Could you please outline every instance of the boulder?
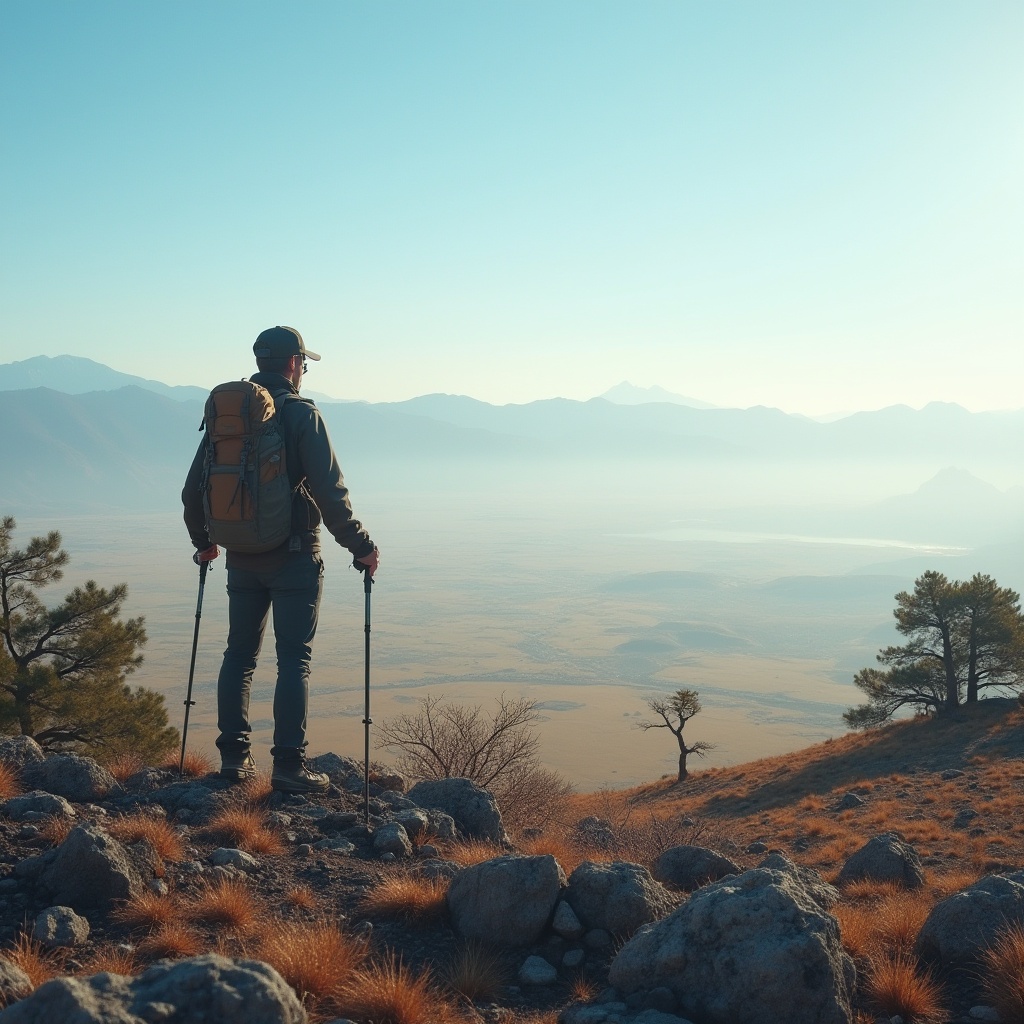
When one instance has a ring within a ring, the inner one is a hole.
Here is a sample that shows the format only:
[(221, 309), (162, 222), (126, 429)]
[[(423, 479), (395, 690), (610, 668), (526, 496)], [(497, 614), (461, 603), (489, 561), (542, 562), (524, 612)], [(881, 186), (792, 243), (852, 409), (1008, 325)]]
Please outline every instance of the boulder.
[(609, 983), (624, 994), (643, 993), (662, 986), (670, 989), (678, 1002), (679, 1014), (707, 1024), (851, 1024), (850, 994), (856, 978), (853, 963), (841, 947), (838, 922), (820, 909), (790, 872), (754, 869), (706, 886), (665, 919), (643, 927), (623, 946), (610, 966)]
[(39, 884), (50, 893), (56, 902), (82, 912), (95, 911), (106, 913), (114, 900), (126, 900), (142, 890), (143, 880), (134, 860), (122, 844), (101, 830), (91, 825), (80, 825), (72, 830), (39, 875)]
[(178, 815), (180, 820), (187, 816), (190, 823), (204, 823), (214, 816), (229, 798), (219, 792), (215, 792), (201, 781), (181, 781), (162, 787), (152, 793), (151, 800), (163, 808), (168, 815)]
[(69, 802), (62, 797), (40, 790), (34, 791), (9, 799), (2, 806), (2, 811), (14, 821), (30, 821), (55, 816), (71, 818), (75, 816), (76, 812)]
[(77, 1024), (152, 1024), (158, 1020), (182, 1024), (307, 1024), (307, 1015), (294, 992), (274, 969), (261, 961), (231, 960), (212, 954), (176, 962), (161, 960), (135, 979), (103, 972), (88, 978), (64, 977), (48, 982), (26, 998), (0, 1013), (0, 1024), (54, 1024), (59, 1021), (73, 1021)]
[(374, 851), (379, 857), (389, 853), (397, 857), (409, 857), (412, 853), (412, 846), (407, 833), (402, 824), (396, 821), (392, 821), (381, 826), (374, 834), (373, 843)]
[(820, 874), (813, 869), (797, 865), (779, 851), (772, 851), (757, 867), (786, 872), (793, 876), (801, 885), (811, 898), (824, 910), (829, 910), (840, 900), (841, 895), (836, 887), (824, 881)]
[(478, 786), (470, 780), (462, 778), (421, 781), (408, 792), (409, 798), (421, 807), (438, 809), (449, 815), (465, 837), (507, 844), (508, 840), (497, 804), (492, 794)]
[(362, 792), (364, 784), (364, 764), (353, 759), (329, 752), (310, 759), (308, 763), (313, 770), (327, 774), (331, 782), (343, 789), (353, 792)]
[(34, 761), (24, 766), (21, 773), (24, 783), (76, 802), (90, 802), (102, 799), (118, 785), (109, 771), (90, 758), (72, 754), (54, 754), (41, 761)]
[(496, 945), (526, 946), (538, 941), (548, 926), (565, 880), (564, 874), (553, 856), (504, 856), (467, 867), (453, 878), (448, 889), (447, 902), (455, 930), (464, 938)]
[(652, 870), (653, 877), (670, 888), (685, 892), (691, 892), (710, 882), (716, 881), (730, 874), (738, 874), (742, 869), (728, 858), (714, 850), (692, 845), (680, 845), (666, 850), (656, 861)]
[(557, 980), (557, 969), (541, 956), (533, 955), (525, 960), (518, 973), (518, 979), (521, 984), (525, 985), (542, 986), (554, 984)]
[(553, 932), (560, 937), (569, 941), (576, 941), (582, 938), (586, 930), (569, 903), (562, 899), (557, 906), (553, 918), (551, 927)]
[(412, 840), (421, 835), (429, 835), (430, 820), (427, 811), (418, 807), (403, 809), (396, 814), (394, 820), (402, 826), (408, 838)]
[(615, 839), (614, 831), (609, 821), (595, 816), (589, 816), (577, 822), (573, 830), (573, 839), (578, 845), (598, 849), (610, 849)]
[(21, 968), (5, 958), (0, 956), (0, 1011), (4, 1007), (29, 995), (32, 990), (32, 984), (30, 979)]
[(45, 760), (46, 756), (43, 750), (35, 740), (28, 736), (20, 735), (0, 737), (0, 760), (16, 768), (19, 773), (28, 765)]
[(32, 935), (33, 939), (49, 949), (81, 945), (88, 939), (90, 928), (88, 920), (77, 914), (70, 907), (56, 906), (45, 910), (38, 915), (35, 922)]
[(670, 892), (653, 878), (648, 870), (640, 865), (626, 862), (599, 863), (583, 862), (569, 876), (565, 899), (584, 927), (603, 929), (614, 935), (625, 936), (633, 934), (641, 925), (662, 918), (675, 908), (677, 901)]
[(217, 848), (210, 854), (209, 859), (211, 864), (218, 867), (229, 867), (245, 872), (252, 872), (258, 870), (260, 863), (258, 858), (247, 852), (236, 848)]
[(962, 966), (971, 964), (987, 947), (991, 946), (1001, 931), (1013, 924), (1024, 925), (1024, 871), (1007, 876), (995, 875), (985, 877), (967, 888), (945, 898), (933, 907), (917, 937), (915, 951), (922, 959), (935, 964)]
[(875, 837), (848, 858), (837, 877), (837, 885), (841, 886), (849, 882), (863, 880), (897, 884), (909, 889), (917, 889), (924, 885), (925, 877), (921, 863), (915, 849), (904, 841), (893, 831)]

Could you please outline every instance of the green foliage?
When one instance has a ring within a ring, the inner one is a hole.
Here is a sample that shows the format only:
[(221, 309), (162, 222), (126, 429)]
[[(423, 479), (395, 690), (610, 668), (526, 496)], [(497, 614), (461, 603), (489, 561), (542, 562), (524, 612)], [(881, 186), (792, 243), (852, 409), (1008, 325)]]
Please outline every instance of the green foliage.
[(30, 735), (47, 750), (82, 751), (104, 761), (127, 751), (154, 761), (176, 745), (178, 731), (168, 726), (163, 696), (139, 687), (133, 691), (123, 680), (143, 661), (138, 649), (147, 641), (142, 618), (122, 620), (120, 614), (128, 589), (123, 583), (106, 590), (91, 580), (71, 591), (57, 607), (47, 609), (35, 591), (60, 580), (69, 558), (56, 531), (32, 539), (24, 550), (10, 546), (16, 520), (7, 516), (0, 523), (0, 732)]
[(1019, 595), (1008, 588), (1000, 588), (991, 577), (978, 573), (968, 581), (951, 581), (941, 574), (930, 570), (915, 581), (914, 591), (897, 593), (894, 613), (898, 631), (909, 639), (906, 644), (887, 647), (878, 653), (878, 660), (886, 669), (863, 668), (854, 678), (854, 683), (868, 698), (865, 704), (848, 709), (843, 718), (853, 729), (880, 725), (903, 707), (911, 707), (921, 714), (929, 714), (976, 702), (984, 689), (995, 688), (1012, 691), (1024, 685), (1024, 617), (1021, 613)]

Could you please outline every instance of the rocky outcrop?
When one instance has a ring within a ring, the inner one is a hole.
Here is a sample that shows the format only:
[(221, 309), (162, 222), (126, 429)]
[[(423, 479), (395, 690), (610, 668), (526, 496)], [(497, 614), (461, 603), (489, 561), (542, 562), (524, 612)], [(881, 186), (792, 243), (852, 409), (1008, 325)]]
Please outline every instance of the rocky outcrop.
[(634, 933), (641, 925), (660, 919), (673, 910), (677, 901), (668, 890), (654, 879), (648, 870), (640, 865), (626, 862), (599, 863), (583, 862), (571, 874), (565, 896), (566, 901), (582, 924), (589, 928), (603, 929), (614, 935), (625, 937)]
[(610, 967), (609, 982), (626, 995), (665, 986), (674, 994), (681, 1013), (705, 1024), (847, 1024), (851, 1021), (850, 995), (855, 979), (853, 963), (842, 950), (837, 921), (822, 911), (791, 873), (780, 871), (755, 869), (699, 889), (687, 902), (662, 921), (643, 927), (620, 951)]
[(896, 884), (909, 889), (917, 889), (924, 885), (925, 878), (921, 863), (915, 849), (900, 838), (896, 833), (888, 832), (874, 838), (849, 857), (838, 875), (837, 884), (841, 886), (852, 881), (865, 880)]
[(971, 964), (987, 948), (992, 945), (1001, 931), (1014, 924), (1024, 926), (1024, 871), (1006, 876), (994, 875), (985, 877), (967, 888), (945, 898), (932, 909), (918, 935), (914, 951), (924, 960), (945, 966), (963, 966)]
[(685, 892), (689, 892), (727, 875), (740, 873), (741, 868), (728, 858), (714, 850), (692, 845), (680, 845), (666, 850), (656, 861), (652, 870), (654, 878), (670, 888)]
[(57, 906), (46, 909), (37, 916), (31, 936), (44, 947), (50, 949), (80, 945), (86, 941), (90, 932), (90, 926), (87, 919), (77, 914), (70, 907)]
[(505, 856), (467, 867), (456, 875), (449, 886), (447, 903), (455, 930), (465, 939), (477, 940), (496, 945), (526, 946), (538, 941), (549, 924), (565, 878), (561, 868), (551, 855), (536, 856)]
[(39, 875), (39, 884), (58, 903), (80, 912), (99, 911), (106, 913), (115, 900), (125, 900), (142, 890), (143, 880), (134, 860), (122, 844), (102, 830), (90, 825), (79, 825), (71, 831), (67, 838), (52, 854), (52, 858)]
[(14, 821), (27, 821), (40, 820), (54, 816), (70, 818), (75, 817), (76, 812), (69, 802), (62, 797), (40, 790), (35, 790), (7, 800), (0, 809)]
[(798, 866), (779, 851), (772, 851), (757, 867), (785, 872), (791, 875), (823, 910), (830, 910), (840, 899), (840, 894), (837, 888), (825, 882), (819, 873), (813, 869)]
[(44, 790), (75, 802), (93, 802), (102, 799), (116, 787), (116, 781), (109, 771), (89, 758), (73, 754), (54, 754), (41, 761), (33, 761), (22, 768), (21, 777), (25, 785)]
[(0, 760), (14, 767), (20, 772), (27, 766), (44, 760), (46, 756), (43, 750), (35, 740), (28, 736), (20, 735), (0, 738)]
[(418, 782), (408, 793), (409, 799), (419, 806), (425, 808), (435, 808), (449, 815), (463, 834), (469, 838), (487, 840), (505, 845), (508, 841), (497, 804), (492, 794), (469, 780), (461, 778), (438, 779)]
[(208, 955), (178, 962), (160, 961), (136, 979), (103, 973), (86, 978), (60, 978), (43, 985), (31, 995), (0, 1013), (0, 1024), (52, 1024), (63, 1021), (79, 1024), (153, 1024), (156, 1020), (184, 1024), (307, 1024), (307, 1015), (294, 992), (271, 966), (257, 961), (231, 960), (215, 955)]

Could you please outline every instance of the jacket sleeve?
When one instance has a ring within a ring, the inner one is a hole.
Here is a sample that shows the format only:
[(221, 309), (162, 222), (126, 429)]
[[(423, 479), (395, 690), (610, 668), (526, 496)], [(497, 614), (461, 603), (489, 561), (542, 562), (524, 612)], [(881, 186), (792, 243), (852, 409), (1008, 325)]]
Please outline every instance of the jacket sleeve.
[(344, 479), (320, 412), (311, 402), (302, 402), (302, 421), (298, 438), (299, 459), (305, 476), (305, 484), (319, 511), (324, 525), (339, 544), (347, 549), (356, 558), (371, 554), (375, 546), (364, 527), (354, 516)]
[(205, 438), (200, 443), (187, 475), (181, 497), (184, 508), (184, 520), (193, 544), (200, 551), (211, 547), (211, 541), (207, 532), (202, 490)]

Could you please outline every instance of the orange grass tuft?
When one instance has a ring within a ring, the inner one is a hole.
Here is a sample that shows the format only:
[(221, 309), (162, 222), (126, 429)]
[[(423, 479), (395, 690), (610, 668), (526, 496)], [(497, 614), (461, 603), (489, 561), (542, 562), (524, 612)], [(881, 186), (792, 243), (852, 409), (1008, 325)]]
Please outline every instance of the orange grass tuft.
[(207, 886), (185, 912), (191, 920), (228, 928), (238, 934), (245, 934), (254, 928), (257, 918), (257, 905), (252, 895), (243, 883), (225, 879), (213, 885)]
[(501, 960), (496, 951), (479, 942), (470, 942), (461, 948), (452, 958), (444, 974), (444, 980), (452, 990), (471, 1001), (492, 1000), (507, 982), (506, 974)]
[(16, 796), (22, 791), (18, 781), (18, 773), (16, 768), (12, 765), (5, 761), (0, 761), (0, 801), (4, 801)]
[(144, 960), (171, 959), (182, 959), (196, 955), (203, 949), (199, 936), (180, 921), (172, 921), (159, 927), (138, 945), (138, 956)]
[(381, 1024), (464, 1024), (467, 1017), (432, 988), (428, 972), (415, 975), (399, 961), (392, 958), (364, 967), (351, 976), (342, 993), (339, 1006), (340, 1012), (345, 1016)]
[(411, 923), (427, 923), (439, 919), (446, 911), (446, 897), (449, 883), (447, 879), (419, 877), (396, 872), (386, 874), (364, 894), (361, 903), (362, 912), (371, 917), (399, 918)]
[(967, 888), (977, 882), (981, 876), (977, 871), (966, 869), (957, 869), (941, 874), (937, 874), (929, 878), (929, 886), (938, 898), (943, 898)]
[(572, 999), (579, 1002), (589, 1002), (597, 996), (600, 987), (593, 981), (584, 977), (582, 974), (575, 977), (569, 985), (569, 994)]
[(266, 771), (260, 771), (254, 776), (243, 780), (234, 788), (234, 792), (240, 801), (251, 804), (264, 804), (273, 792), (271, 784), (271, 774)]
[(129, 778), (145, 767), (145, 762), (137, 753), (125, 753), (116, 754), (105, 766), (119, 783), (123, 783)]
[(583, 849), (567, 840), (556, 836), (543, 835), (536, 838), (526, 840), (519, 844), (522, 852), (529, 855), (552, 855), (562, 867), (568, 876), (584, 861), (598, 862), (607, 862), (614, 859), (611, 851), (590, 849)]
[[(212, 757), (203, 751), (192, 749), (186, 750), (182, 767), (183, 775), (188, 778), (198, 778), (212, 773), (215, 768), (215, 763)], [(171, 757), (159, 766), (163, 769), (177, 774), (179, 770), (180, 751), (178, 756)]]
[(52, 847), (60, 846), (66, 839), (75, 825), (74, 820), (62, 815), (54, 815), (47, 818), (40, 826), (39, 837)]
[(942, 1005), (942, 987), (930, 974), (918, 972), (916, 961), (911, 957), (904, 955), (873, 960), (869, 965), (865, 985), (865, 993), (869, 1001), (888, 1017), (899, 1015), (908, 1024), (939, 1024), (946, 1019)]
[(182, 913), (179, 903), (170, 895), (160, 895), (149, 890), (144, 890), (116, 907), (111, 915), (115, 920), (125, 924), (134, 929), (152, 929), (180, 922)]
[(463, 867), (470, 866), (505, 855), (507, 851), (495, 844), (477, 840), (470, 840), (449, 844), (444, 851), (445, 857)]
[(133, 976), (139, 972), (139, 965), (134, 950), (112, 945), (107, 945), (96, 950), (90, 958), (86, 960), (78, 974), (88, 976), (103, 972), (127, 976)]
[(265, 812), (255, 808), (240, 806), (226, 808), (216, 815), (204, 829), (204, 833), (216, 839), (229, 842), (241, 849), (252, 854), (278, 855), (284, 852), (285, 845), (277, 834), (267, 826)]
[(1024, 1020), (1024, 927), (1016, 923), (1001, 933), (993, 946), (982, 955), (982, 985), (989, 999), (998, 1012), (1000, 1020), (1008, 1024), (1021, 1024)]
[(297, 908), (311, 910), (316, 909), (318, 905), (318, 901), (314, 890), (307, 886), (301, 885), (296, 885), (289, 889), (286, 893), (284, 898), (287, 903)]
[(184, 845), (180, 835), (167, 820), (143, 814), (135, 814), (111, 820), (106, 827), (108, 832), (116, 838), (129, 845), (143, 839), (151, 844), (159, 857), (165, 860), (176, 862), (184, 859)]
[(317, 1005), (325, 1003), (334, 1010), (342, 988), (365, 958), (365, 945), (345, 934), (335, 925), (324, 921), (307, 924), (274, 921), (259, 938), (254, 953), (275, 968), (303, 1001), (310, 1000)]
[(21, 933), (4, 955), (12, 963), (23, 971), (28, 977), (34, 989), (55, 977), (60, 973), (58, 962), (54, 956), (46, 952), (43, 947), (26, 933)]

